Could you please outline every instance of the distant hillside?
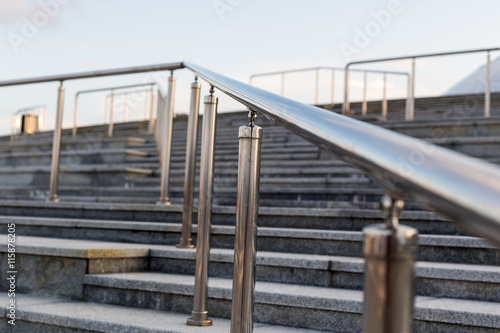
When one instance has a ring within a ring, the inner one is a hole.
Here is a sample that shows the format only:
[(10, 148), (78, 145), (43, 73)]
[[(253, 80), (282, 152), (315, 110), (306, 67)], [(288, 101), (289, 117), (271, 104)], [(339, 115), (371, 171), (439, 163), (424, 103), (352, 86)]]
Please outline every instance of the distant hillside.
[[(454, 95), (473, 94), (484, 93), (486, 85), (486, 64), (475, 71), (466, 77), (446, 91), (443, 95)], [(500, 92), (500, 57), (492, 61), (491, 66), (491, 92)]]

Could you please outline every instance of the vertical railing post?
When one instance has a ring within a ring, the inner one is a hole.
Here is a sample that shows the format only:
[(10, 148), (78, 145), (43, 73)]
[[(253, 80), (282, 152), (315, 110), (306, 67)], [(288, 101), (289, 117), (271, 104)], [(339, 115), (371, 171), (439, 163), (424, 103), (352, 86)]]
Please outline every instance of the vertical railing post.
[(114, 106), (114, 89), (111, 90), (110, 103), (109, 119), (108, 132), (108, 137), (112, 137), (113, 135), (113, 131), (114, 123), (113, 125)]
[(316, 69), (315, 90), (315, 105), (318, 105), (319, 103), (319, 69), (320, 68)]
[(413, 333), (414, 288), (415, 265), (418, 249), (418, 231), (413, 228), (399, 225), (399, 216), (403, 206), (403, 200), (393, 199), (386, 195), (382, 199), (382, 209), (387, 214), (386, 223), (373, 225), (364, 228), (365, 281), (364, 286), (364, 333)]
[(237, 203), (236, 220), (234, 265), (231, 326), (231, 333), (251, 333), (253, 329), (253, 317), (255, 286), (256, 252), (258, 210), (259, 194), (260, 164), (262, 135), (263, 131), (261, 127), (254, 125), (256, 114), (250, 110), (249, 115), (249, 124), (239, 128), (239, 146)]
[(485, 97), (485, 103), (484, 116), (486, 117), (490, 117), (491, 113), (491, 109), (490, 111), (491, 105), (491, 62), (490, 51), (488, 51), (487, 54), (486, 78)]
[(387, 75), (388, 74), (384, 73), (383, 78), (383, 93), (382, 110), (381, 120), (386, 120), (387, 118)]
[(124, 106), (123, 121), (124, 123), (127, 122), (128, 116), (128, 93), (125, 93), (124, 100)]
[[(162, 150), (161, 133), (161, 129), (160, 125), (163, 124), (163, 119), (164, 109), (165, 103), (163, 94), (158, 90), (157, 107), (157, 120), (156, 118), (154, 133), (157, 144), (158, 155), (160, 156)], [(161, 157), (159, 159), (161, 162)]]
[(362, 115), (366, 115), (367, 113), (367, 73), (368, 72), (364, 71), (363, 95), (362, 110)]
[(78, 101), (79, 94), (77, 93), (75, 97), (74, 113), (74, 117), (73, 126), (72, 136), (75, 137), (77, 136), (77, 125), (78, 109), (78, 105), (79, 99)]
[(415, 61), (416, 63), (415, 58), (412, 58), (412, 62), (411, 77), (410, 76), (411, 83), (409, 89), (409, 94), (408, 103), (406, 111), (406, 117), (405, 117), (407, 121), (414, 120), (415, 104), (415, 65), (416, 67)]
[(335, 71), (336, 70), (332, 69), (331, 82), (331, 100), (332, 108), (334, 107), (335, 103), (334, 99), (335, 91)]
[(176, 247), (183, 248), (193, 248), (191, 236), (192, 226), (193, 204), (196, 169), (196, 160), (197, 144), (198, 128), (199, 108), (201, 84), (197, 81), (197, 77), (195, 77), (195, 82), (192, 83), (191, 88), (191, 98), (190, 111), (188, 120), (187, 133), (185, 168), (184, 199), (183, 204), (182, 227), (182, 232), (180, 242)]
[[(149, 116), (148, 133), (151, 134), (153, 133), (154, 129), (155, 120), (154, 115), (154, 88), (155, 87), (151, 86), (150, 95), (150, 112)], [(145, 103), (147, 104), (146, 101), (145, 99)], [(145, 97), (146, 99), (146, 95), (145, 93)], [(156, 97), (159, 98), (159, 96)]]
[(285, 73), (283, 72), (281, 76), (281, 96), (284, 96), (285, 86)]
[(62, 129), (62, 119), (63, 115), (64, 99), (65, 89), (63, 85), (63, 81), (61, 81), (58, 90), (58, 95), (56, 115), (56, 121), (53, 136), (53, 145), (52, 154), (51, 169), (48, 201), (57, 202), (58, 200), (57, 190), (58, 186), (59, 159), (60, 155), (61, 135)]
[(349, 94), (349, 72), (348, 67), (346, 67), (345, 72), (344, 91), (344, 100), (342, 112), (343, 115), (348, 115), (350, 111)]
[(213, 86), (210, 91), (211, 94), (205, 97), (204, 104), (205, 104), (203, 120), (201, 156), (199, 193), (198, 225), (197, 238), (196, 261), (194, 295), (194, 304), (191, 317), (187, 321), (187, 325), (198, 326), (211, 326), (213, 321), (208, 318), (207, 304), (208, 282), (208, 270), (210, 255), (210, 237), (212, 205), (213, 177), (215, 141), (217, 102), (217, 97), (213, 96)]
[(174, 108), (175, 78), (172, 72), (168, 80), (168, 85), (167, 100), (162, 121), (160, 125), (161, 131), (160, 139), (162, 142), (162, 150), (160, 156), (161, 179), (160, 186), (160, 196), (158, 204), (169, 205), (170, 203), (168, 195), (169, 187), (170, 165), (170, 161), (172, 142), (172, 136), (173, 120)]

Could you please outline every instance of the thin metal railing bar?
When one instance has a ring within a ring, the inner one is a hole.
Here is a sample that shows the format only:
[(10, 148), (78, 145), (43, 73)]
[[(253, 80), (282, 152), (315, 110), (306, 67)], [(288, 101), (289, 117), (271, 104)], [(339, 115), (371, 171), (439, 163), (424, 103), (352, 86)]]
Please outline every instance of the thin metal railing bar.
[[(142, 89), (132, 90), (124, 92), (116, 93), (114, 94), (115, 98), (116, 96), (127, 95), (134, 93), (141, 92), (150, 92), (150, 91), (149, 87), (148, 89)], [(109, 94), (104, 97), (107, 98), (108, 98), (112, 95), (110, 94)]]
[[(261, 73), (250, 75), (250, 82), (254, 77), (268, 76), (286, 74), (306, 71), (325, 70), (338, 70), (343, 71), (346, 69), (343, 67), (336, 67), (322, 66), (317, 67), (312, 67), (289, 70), (272, 72)], [(409, 73), (403, 72), (394, 71), (372, 70), (356, 69), (351, 71), (364, 72), (384, 74), (384, 73), (394, 75), (404, 75), (409, 76)]]
[(478, 49), (446, 52), (438, 53), (423, 54), (415, 55), (405, 56), (374, 59), (357, 61), (353, 61), (348, 63), (345, 68), (355, 64), (379, 62), (383, 62), (399, 60), (403, 60), (415, 58), (419, 58), (434, 57), (441, 56), (454, 55), (472, 53), (476, 53), (494, 51), (499, 51), (500, 48), (496, 47), (497, 48)]
[[(159, 87), (159, 84), (155, 82), (149, 82), (151, 83), (139, 84), (127, 85), (119, 86), (115, 86), (104, 88), (95, 89), (78, 91), (76, 94), (77, 96), (85, 93), (102, 92), (102, 91), (115, 90), (127, 89), (132, 88), (146, 86), (151, 86), (155, 85)], [(118, 92), (117, 94), (114, 95), (118, 95)]]
[[(290, 130), (321, 148), (332, 152), (355, 166), (372, 174), (387, 191), (395, 197), (405, 196), (410, 197), (459, 223), (464, 228), (475, 234), (500, 244), (500, 212), (497, 207), (500, 200), (500, 167), (400, 134), (366, 123), (298, 102), (237, 81), (190, 63), (184, 63), (185, 66), (207, 82), (248, 107), (263, 114), (268, 118)], [(415, 156), (421, 156), (423, 161), (414, 162)]]
[(94, 78), (106, 76), (110, 76), (132, 74), (160, 71), (170, 71), (183, 68), (181, 61), (176, 63), (171, 63), (155, 65), (131, 67), (126, 68), (102, 70), (98, 71), (77, 73), (71, 74), (57, 75), (33, 78), (14, 80), (0, 81), (0, 87), (9, 86), (22, 85), (27, 84), (42, 83), (58, 81), (63, 81), (81, 79)]
[(44, 105), (36, 105), (38, 106), (34, 106), (20, 109), (16, 110), (13, 114), (18, 114), (22, 112), (27, 111), (35, 110), (41, 108), (45, 108), (48, 106)]

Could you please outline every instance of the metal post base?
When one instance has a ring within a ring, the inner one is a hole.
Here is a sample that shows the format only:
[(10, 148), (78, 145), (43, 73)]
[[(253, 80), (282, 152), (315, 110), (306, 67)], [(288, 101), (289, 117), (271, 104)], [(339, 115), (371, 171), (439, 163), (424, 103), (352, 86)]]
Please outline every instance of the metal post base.
[(190, 249), (195, 248), (195, 245), (191, 244), (192, 240), (191, 238), (187, 239), (180, 238), (180, 243), (175, 246), (178, 248), (186, 248)]
[(59, 199), (57, 194), (51, 196), (49, 196), (47, 200), (47, 201), (52, 202), (59, 202)]
[(171, 203), (168, 199), (169, 198), (159, 198), (159, 202), (158, 200), (157, 205), (163, 205), (167, 206), (172, 204)]
[(212, 320), (208, 318), (208, 313), (207, 311), (199, 312), (192, 311), (192, 315), (191, 318), (187, 319), (187, 325), (194, 326), (210, 326), (213, 324)]

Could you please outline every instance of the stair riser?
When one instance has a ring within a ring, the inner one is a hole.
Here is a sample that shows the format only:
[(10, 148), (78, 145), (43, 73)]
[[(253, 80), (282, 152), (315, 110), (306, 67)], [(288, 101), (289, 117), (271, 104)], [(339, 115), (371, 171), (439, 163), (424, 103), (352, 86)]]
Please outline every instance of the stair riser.
[[(264, 323), (322, 330), (330, 330), (334, 327), (339, 329), (339, 332), (357, 333), (361, 331), (361, 314), (352, 314), (333, 311), (325, 311), (284, 306), (256, 303), (254, 311), (254, 321)], [(104, 288), (86, 285), (84, 292), (84, 299), (88, 301), (119, 305), (126, 305), (135, 307), (169, 311), (182, 312), (188, 314), (193, 310), (193, 297), (189, 295), (184, 295), (170, 294), (137, 290), (127, 290), (111, 288)], [(208, 297), (207, 310), (211, 316), (222, 318), (230, 318), (231, 314), (231, 299), (217, 299)]]
[[(142, 231), (122, 229), (98, 229), (81, 227), (77, 228), (38, 226), (23, 226), (17, 230), (18, 235), (48, 237), (55, 237), (73, 239), (86, 239), (100, 241), (106, 241), (144, 244), (177, 245), (180, 239), (180, 231)], [(257, 251), (298, 253), (355, 257), (362, 257), (362, 240), (353, 241), (333, 240), (271, 236), (258, 236)], [(463, 247), (420, 245), (418, 260), (423, 261), (489, 265), (496, 265), (500, 260), (500, 249), (492, 249)], [(211, 237), (211, 247), (216, 248), (234, 249), (234, 236), (217, 233), (213, 233)], [(0, 224), (0, 232), (6, 233), (6, 224)], [(196, 233), (193, 233), (193, 244), (196, 244)]]
[[(364, 277), (362, 269), (358, 272), (317, 269), (308, 269), (297, 267), (290, 267), (257, 265), (256, 274), (256, 280), (259, 281), (334, 288), (362, 290)], [(430, 296), (496, 302), (500, 302), (500, 296), (498, 292), (499, 284), (479, 282), (417, 277), (415, 286), (416, 294), (422, 296)], [(190, 275), (195, 275), (195, 260), (190, 260), (159, 258), (153, 257), (150, 261), (150, 270), (156, 272)], [(209, 276), (214, 277), (232, 279), (234, 267), (233, 262), (210, 262), (209, 271)]]
[[(60, 170), (58, 181), (60, 186), (121, 186), (124, 184), (126, 177), (146, 177), (146, 175), (129, 173), (124, 170), (111, 172), (88, 171), (68, 170), (65, 173), (65, 170)], [(0, 184), (7, 186), (27, 186), (36, 187), (42, 189), (48, 189), (50, 178), (50, 171), (47, 170), (31, 172), (25, 172), (13, 170), (11, 173), (7, 172), (0, 173)]]
[[(94, 164), (124, 163), (125, 159), (125, 153), (106, 153), (84, 154), (72, 154), (69, 156), (62, 153), (60, 157), (60, 167), (69, 167), (77, 165)], [(32, 156), (18, 157), (14, 156), (4, 157), (0, 156), (0, 167), (9, 166), (41, 165), (50, 165), (52, 159), (50, 154), (42, 156)]]

